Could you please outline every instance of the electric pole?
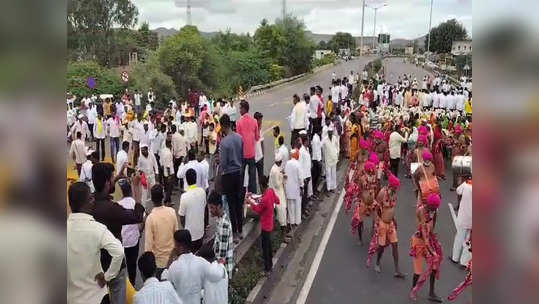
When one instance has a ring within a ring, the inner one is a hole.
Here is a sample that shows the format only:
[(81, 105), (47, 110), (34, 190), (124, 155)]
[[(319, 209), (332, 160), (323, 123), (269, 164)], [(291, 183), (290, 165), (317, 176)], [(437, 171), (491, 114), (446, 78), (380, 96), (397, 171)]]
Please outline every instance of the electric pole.
[(192, 25), (192, 21), (191, 8), (191, 1), (189, 0), (187, 0), (186, 15), (187, 13), (187, 25)]
[(365, 0), (363, 0), (362, 5), (362, 20), (361, 31), (360, 48), (360, 56), (364, 55), (363, 54), (363, 48), (364, 24), (364, 20), (365, 4)]
[(430, 14), (429, 25), (428, 37), (427, 48), (427, 56), (430, 55), (430, 48), (431, 32), (432, 16), (433, 4), (433, 0), (431, 0)]
[(282, 0), (282, 15), (283, 23), (286, 17), (286, 0)]

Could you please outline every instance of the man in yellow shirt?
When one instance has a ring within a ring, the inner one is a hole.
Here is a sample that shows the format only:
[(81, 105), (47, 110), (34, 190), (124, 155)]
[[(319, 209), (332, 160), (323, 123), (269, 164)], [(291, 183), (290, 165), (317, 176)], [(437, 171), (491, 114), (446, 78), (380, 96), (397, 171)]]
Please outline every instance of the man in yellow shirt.
[(465, 105), (465, 112), (467, 117), (471, 117), (472, 115), (472, 99), (471, 92), (469, 98), (469, 99), (466, 100)]

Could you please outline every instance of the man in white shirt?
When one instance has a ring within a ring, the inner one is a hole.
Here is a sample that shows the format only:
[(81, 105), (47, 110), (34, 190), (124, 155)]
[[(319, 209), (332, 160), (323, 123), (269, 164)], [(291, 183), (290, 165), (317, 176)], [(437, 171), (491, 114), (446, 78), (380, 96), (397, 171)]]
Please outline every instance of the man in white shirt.
[(200, 151), (197, 158), (199, 170), (201, 174), (200, 181), (201, 179), (201, 184), (204, 191), (208, 192), (209, 186), (209, 164), (207, 160), (206, 159), (206, 155), (204, 151)]
[(99, 161), (99, 156), (97, 152), (89, 148), (86, 152), (87, 161), (82, 164), (81, 168), (81, 172), (79, 176), (79, 181), (82, 182), (86, 183), (90, 189), (91, 193), (95, 193), (95, 189), (92, 180), (92, 168), (95, 163)]
[(144, 285), (134, 296), (134, 304), (183, 304), (171, 283), (168, 281), (164, 281), (160, 282), (156, 277), (157, 271), (155, 256), (152, 252), (144, 252), (140, 257), (138, 261), (138, 267), (143, 279)]
[(188, 183), (187, 185), (186, 178), (186, 172), (190, 169), (191, 169), (195, 170), (196, 174), (196, 185), (201, 188), (204, 188), (203, 177), (203, 173), (201, 168), (197, 160), (196, 161), (196, 156), (195, 151), (192, 149), (188, 151), (188, 155), (187, 156), (188, 162), (183, 166), (178, 169), (177, 178), (183, 180), (184, 190), (186, 190)]
[(320, 98), (316, 93), (316, 91), (315, 87), (311, 87), (310, 89), (311, 93), (310, 99), (308, 107), (309, 107), (309, 112), (310, 126), (311, 129), (310, 132), (311, 135), (314, 129), (315, 128), (321, 126), (321, 115), (319, 118), (318, 113), (318, 108), (322, 106), (322, 102)]
[(157, 181), (162, 184), (164, 183), (162, 179), (163, 177), (163, 166), (161, 162), (160, 155), (161, 150), (165, 147), (165, 141), (167, 137), (166, 128), (168, 127), (164, 124), (160, 124), (159, 130), (156, 128), (150, 132), (150, 148), (152, 153), (153, 153), (158, 165), (159, 171), (159, 175), (160, 179)]
[[(107, 294), (106, 283), (115, 278), (119, 273), (124, 256), (124, 252), (121, 242), (102, 224), (95, 221), (92, 215), (95, 203), (91, 197), (89, 187), (81, 181), (70, 185), (68, 192), (69, 204), (72, 212), (67, 219), (67, 302), (73, 304), (99, 304)], [(106, 250), (111, 257), (111, 262), (107, 272), (103, 273), (100, 257), (102, 249)]]
[(281, 135), (278, 139), (279, 148), (278, 149), (278, 153), (281, 155), (282, 159), (281, 170), (282, 168), (283, 172), (286, 165), (286, 163), (289, 159), (289, 153), (288, 149), (284, 143), (284, 137), (282, 136)]
[(105, 149), (105, 140), (107, 132), (107, 127), (105, 122), (101, 113), (99, 113), (95, 121), (95, 123), (93, 127), (94, 131), (93, 130), (93, 135), (96, 141), (96, 151), (97, 151), (101, 161), (104, 161), (106, 152)]
[(75, 141), (77, 132), (81, 132), (81, 140), (84, 141), (89, 140), (91, 135), (91, 132), (88, 125), (83, 119), (84, 116), (80, 113), (77, 118), (79, 119), (73, 124), (73, 125), (68, 135), (69, 137), (70, 135), (74, 141)]
[(172, 150), (174, 161), (173, 159), (174, 167), (174, 173), (177, 174), (178, 172), (178, 168), (182, 162), (184, 157), (187, 155), (187, 143), (185, 138), (183, 135), (183, 130), (177, 130), (177, 125), (172, 125), (171, 129), (172, 137), (171, 135)]
[(191, 233), (186, 229), (175, 231), (174, 238), (179, 256), (170, 266), (164, 276), (171, 282), (183, 304), (201, 304), (201, 293), (205, 281), (218, 282), (226, 277), (226, 271), (222, 268), (212, 267), (212, 265), (201, 257), (193, 255)]
[(132, 137), (133, 162), (135, 164), (139, 163), (138, 162), (138, 158), (140, 153), (140, 143), (141, 137), (144, 132), (144, 130), (142, 122), (142, 115), (138, 114), (136, 119), (130, 122), (129, 123), (128, 128), (129, 126), (129, 132), (131, 133)]
[(430, 109), (432, 105), (432, 93), (427, 90), (425, 90), (424, 93), (425, 98), (423, 106), (425, 108)]
[(333, 135), (334, 130), (332, 125), (328, 130), (328, 136), (322, 140), (322, 146), (324, 154), (326, 169), (326, 183), (328, 192), (333, 192), (336, 188), (336, 166), (338, 162), (339, 150), (340, 152), (339, 143), (339, 139)]
[(314, 134), (311, 142), (312, 156), (312, 169), (311, 167), (312, 179), (313, 195), (316, 201), (318, 198), (318, 185), (321, 172), (322, 151), (321, 138), (320, 140), (321, 134), (321, 129), (317, 129)]
[(451, 91), (450, 95), (446, 96), (448, 97), (447, 102), (447, 109), (453, 111), (451, 110), (455, 110), (456, 104), (456, 99), (455, 92), (453, 91)]
[[(142, 195), (143, 201), (146, 205), (150, 199), (149, 194), (151, 188), (156, 182), (156, 175), (158, 175), (159, 171), (158, 167), (157, 162), (153, 154), (149, 152), (148, 146), (145, 144), (141, 144), (141, 154), (138, 159), (137, 166), (137, 170), (141, 171), (145, 174), (146, 178), (147, 187), (143, 187)], [(144, 206), (148, 208), (149, 206)]]
[(331, 88), (331, 94), (334, 102), (337, 103), (340, 101), (339, 98), (340, 91), (340, 87), (337, 81), (335, 79)]
[(120, 119), (118, 116), (112, 116), (108, 118), (107, 123), (107, 129), (110, 140), (110, 144), (111, 156), (112, 162), (115, 163), (116, 161), (116, 155), (119, 150), (120, 142), (120, 128), (121, 124)]
[(449, 93), (443, 92), (440, 96), (439, 108), (443, 109), (447, 109), (448, 103), (450, 98), (448, 94)]
[(290, 224), (293, 228), (300, 224), (301, 224), (301, 196), (303, 184), (302, 174), (301, 171), (301, 167), (298, 161), (299, 157), (299, 152), (297, 149), (293, 149), (290, 154), (291, 158), (287, 161), (284, 172), (285, 176), (285, 191), (287, 199), (288, 216), (288, 220)]
[[(216, 282), (206, 279), (203, 285), (203, 304), (224, 304), (228, 303), (228, 284), (229, 278), (225, 271), (225, 277)], [(221, 269), (225, 270), (225, 265), (218, 263), (215, 256), (215, 252), (209, 247), (205, 248), (200, 250), (198, 255), (206, 260), (211, 263), (211, 267), (217, 270)]]
[(117, 99), (115, 104), (116, 114), (121, 120), (123, 120), (125, 116), (126, 110), (125, 112), (125, 107), (121, 99)]
[(275, 154), (274, 160), (275, 162), (270, 170), (268, 186), (276, 192), (274, 193), (278, 196), (280, 204), (275, 205), (276, 218), (280, 225), (283, 235), (287, 234), (287, 208), (285, 192), (284, 185), (284, 177), (282, 167), (282, 156), (278, 150)]
[(97, 108), (94, 103), (95, 102), (90, 102), (89, 105), (89, 107), (87, 111), (88, 125), (90, 131), (91, 139), (95, 138), (94, 137), (94, 133), (93, 135), (94, 129), (94, 125), (96, 121), (97, 115)]
[(171, 205), (171, 197), (174, 180), (175, 175), (174, 170), (173, 156), (172, 149), (172, 145), (171, 140), (166, 139), (165, 143), (165, 147), (162, 148), (160, 152), (160, 158), (163, 174), (163, 180), (166, 194), (164, 203), (167, 205)]
[(77, 172), (80, 177), (81, 172), (82, 164), (86, 162), (86, 148), (85, 144), (82, 140), (82, 134), (79, 130), (76, 135), (77, 139), (73, 141), (72, 141), (69, 154), (72, 158), (76, 165)]
[(471, 257), (471, 254), (468, 250), (466, 243), (469, 239), (472, 228), (472, 183), (471, 176), (456, 189), (457, 194), (461, 196), (456, 223), (457, 231), (454, 241), (451, 261), (454, 263), (459, 263), (466, 267)]
[(301, 178), (303, 182), (302, 207), (302, 214), (308, 217), (309, 213), (308, 208), (309, 197), (309, 193), (308, 189), (311, 181), (311, 162), (312, 162), (308, 147), (308, 137), (306, 131), (302, 131), (300, 134), (301, 142), (301, 146), (299, 149), (299, 160), (301, 171)]
[(401, 157), (401, 148), (402, 144), (407, 142), (408, 138), (407, 132), (403, 138), (398, 131), (398, 125), (395, 125), (393, 131), (390, 135), (389, 140), (390, 167), (393, 174), (398, 178), (398, 174)]
[(182, 124), (185, 134), (186, 141), (188, 149), (193, 149), (195, 148), (197, 144), (198, 134), (198, 127), (191, 114), (187, 114), (189, 115), (185, 115), (185, 117), (186, 121)]
[[(116, 158), (116, 175), (120, 175), (122, 168), (123, 168), (124, 164), (128, 165), (129, 164), (128, 157), (129, 146), (129, 142), (125, 141), (123, 142), (122, 143), (122, 149), (117, 153)], [(127, 175), (125, 171), (123, 175)]]
[(188, 169), (185, 175), (185, 179), (188, 186), (187, 191), (181, 195), (178, 213), (180, 217), (181, 225), (190, 232), (192, 239), (192, 250), (196, 253), (201, 246), (204, 234), (205, 219), (206, 199), (206, 192), (200, 187), (196, 186), (197, 176), (197, 172), (193, 169)]
[(292, 132), (291, 135), (291, 146), (294, 146), (295, 142), (298, 137), (301, 130), (307, 130), (309, 125), (307, 111), (308, 111), (306, 101), (308, 101), (310, 98), (308, 94), (304, 94), (304, 100), (302, 101), (297, 94), (294, 94), (293, 99), (294, 106), (290, 118), (290, 124)]
[(462, 91), (458, 91), (460, 92), (456, 95), (456, 104), (455, 108), (462, 114), (464, 110), (465, 106), (465, 102), (466, 100)]
[[(142, 95), (137, 91), (139, 90), (135, 90), (134, 99), (135, 113), (139, 114), (140, 113), (142, 112), (142, 102), (141, 104)], [(149, 92), (148, 95), (149, 97)]]
[(149, 123), (146, 121), (144, 121), (143, 124), (143, 129), (141, 133), (140, 134), (140, 146), (145, 145), (151, 148), (151, 144), (150, 140), (152, 133), (151, 129), (150, 131)]
[(440, 107), (440, 93), (436, 91), (433, 91), (432, 94), (433, 105), (433, 109), (439, 109)]

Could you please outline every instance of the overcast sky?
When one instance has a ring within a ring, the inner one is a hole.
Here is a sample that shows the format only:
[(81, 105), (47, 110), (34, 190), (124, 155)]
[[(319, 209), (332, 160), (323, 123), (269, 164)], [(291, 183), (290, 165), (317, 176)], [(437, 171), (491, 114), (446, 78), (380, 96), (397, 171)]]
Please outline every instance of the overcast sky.
[[(282, 0), (191, 0), (193, 24), (197, 26), (201, 31), (216, 31), (229, 29), (237, 33), (254, 32), (264, 17), (271, 22), (276, 18), (281, 16)], [(333, 34), (338, 31), (351, 33), (356, 36), (361, 35), (361, 0), (287, 0), (287, 12), (303, 19), (308, 30), (316, 33)], [(385, 32), (391, 34), (391, 38), (416, 38), (427, 33), (430, 4), (430, 0), (366, 0), (368, 7), (388, 5), (377, 10), (376, 33)], [(179, 29), (186, 24), (186, 6), (187, 0), (132, 0), (139, 9), (139, 23), (148, 22), (151, 28), (163, 27)], [(472, 33), (472, 0), (434, 0), (432, 23), (433, 27), (439, 23), (452, 18), (459, 20), (466, 28), (470, 37)], [(367, 7), (365, 11), (365, 35), (371, 36), (373, 32), (374, 20), (374, 9)]]

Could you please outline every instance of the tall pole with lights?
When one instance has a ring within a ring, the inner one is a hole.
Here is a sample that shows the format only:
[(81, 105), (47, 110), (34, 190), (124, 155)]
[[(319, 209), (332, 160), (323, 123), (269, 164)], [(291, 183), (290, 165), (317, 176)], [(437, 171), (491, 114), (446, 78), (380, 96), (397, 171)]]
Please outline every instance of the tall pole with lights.
[(187, 16), (187, 25), (192, 25), (191, 7), (191, 1), (189, 0), (187, 0), (186, 12)]
[(364, 20), (365, 4), (365, 0), (363, 0), (362, 5), (362, 20), (361, 31), (360, 48), (360, 56), (364, 55), (363, 54), (363, 48), (364, 24)]
[(429, 25), (428, 35), (427, 48), (427, 54), (430, 54), (430, 49), (431, 31), (432, 18), (433, 4), (433, 0), (431, 0), (430, 12)]

